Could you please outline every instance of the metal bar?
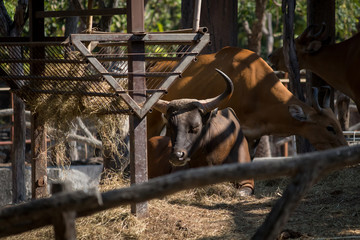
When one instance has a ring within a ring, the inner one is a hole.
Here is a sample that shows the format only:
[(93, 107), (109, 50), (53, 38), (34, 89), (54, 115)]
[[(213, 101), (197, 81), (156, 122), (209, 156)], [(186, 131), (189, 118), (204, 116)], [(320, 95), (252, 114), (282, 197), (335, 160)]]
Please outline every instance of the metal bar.
[[(162, 33), (160, 34), (166, 33), (170, 34), (177, 33), (194, 33), (193, 30), (193, 28), (187, 28), (189, 29), (184, 29), (174, 30), (159, 32), (151, 32), (151, 34), (155, 34)], [(200, 33), (204, 34), (208, 32), (208, 28), (206, 27), (199, 27), (197, 32)]]
[(148, 44), (152, 43), (150, 42), (165, 44), (171, 42), (172, 44), (177, 43), (191, 43), (194, 41), (198, 41), (200, 37), (199, 38), (199, 33), (186, 33), (166, 34), (160, 33), (158, 34), (150, 33), (142, 35), (125, 34), (119, 33), (114, 34), (71, 34), (71, 41), (144, 41)]
[[(141, 114), (146, 114), (151, 108), (159, 99), (163, 94), (162, 92), (156, 92), (148, 99), (141, 110), (142, 110)], [(175, 69), (172, 70), (178, 72), (183, 72), (191, 62), (192, 61), (194, 60), (195, 56), (191, 55), (187, 56), (184, 56), (183, 58), (175, 68)], [(201, 37), (201, 41), (193, 48), (191, 52), (195, 52), (200, 53), (203, 48), (210, 42), (210, 34), (206, 34)], [(175, 80), (178, 77), (174, 75), (170, 75), (159, 87), (159, 88), (164, 89), (168, 89)]]
[(12, 42), (6, 41), (8, 42), (0, 42), (0, 46), (12, 46), (16, 45), (23, 46), (63, 46), (62, 42), (56, 41), (57, 42), (45, 41), (41, 42), (37, 41), (24, 42), (14, 41), (10, 41)]
[[(147, 57), (145, 56), (145, 60), (148, 61), (179, 61), (183, 58), (179, 57)], [(127, 55), (128, 56), (133, 55), (135, 54), (123, 54), (127, 56), (125, 57), (107, 57), (97, 58), (99, 62), (114, 61), (127, 61), (128, 59)], [(107, 56), (110, 54), (106, 55), (99, 54), (95, 54), (93, 55), (97, 57), (100, 56)], [(180, 54), (175, 52), (173, 53), (159, 53), (159, 55), (162, 54)], [(7, 60), (0, 60), (0, 64), (2, 62), (7, 62)], [(113, 54), (114, 56), (118, 56), (120, 54)], [(153, 53), (145, 53), (148, 54), (154, 55), (153, 54)], [(179, 53), (182, 54), (186, 54), (185, 52), (183, 53)], [(141, 55), (145, 55), (145, 54), (141, 54)]]
[[(141, 109), (136, 115), (130, 115), (129, 122), (130, 120), (130, 166), (131, 184), (139, 184), (148, 180), (147, 163), (147, 132), (146, 117), (139, 116)], [(127, 0), (128, 14), (127, 13), (128, 32), (137, 33), (144, 33), (144, 0)], [(137, 90), (132, 93), (132, 97), (138, 104), (142, 105), (146, 100), (146, 80), (145, 76), (136, 76), (133, 74), (129, 74), (129, 90)], [(145, 72), (146, 68), (144, 55), (134, 55), (129, 56), (128, 67), (128, 71), (136, 73)], [(131, 204), (131, 212), (138, 217), (144, 217), (148, 215), (148, 205), (146, 201), (141, 203)], [(141, 37), (136, 41), (129, 41), (128, 50), (129, 53), (145, 53), (145, 43)]]
[[(123, 91), (124, 90), (116, 81), (113, 77), (109, 75), (107, 70), (99, 63), (95, 57), (91, 55), (91, 54), (85, 46), (78, 40), (73, 40), (72, 38), (72, 42), (83, 55), (86, 56), (88, 60), (92, 65), (99, 73), (104, 74), (103, 76), (104, 78), (110, 85), (115, 91)], [(141, 110), (138, 104), (127, 94), (121, 93), (119, 92), (119, 94), (124, 100), (134, 111), (138, 113)]]
[(59, 59), (49, 59), (51, 58), (43, 59), (16, 59), (2, 58), (1, 60), (0, 58), (0, 63), (38, 63), (42, 62), (47, 63), (57, 63), (61, 64), (62, 63), (81, 64), (85, 64), (88, 62), (81, 60), (77, 60)]
[(202, 1), (200, 0), (195, 0), (194, 18), (193, 21), (193, 32), (198, 32), (200, 23), (201, 4)]
[[(79, 92), (73, 91), (69, 91), (51, 90), (43, 90), (31, 89), (31, 92), (34, 93), (49, 94), (68, 95), (79, 95)], [(117, 94), (116, 93), (110, 94), (112, 93), (107, 93), (89, 92), (81, 92), (81, 94), (85, 96), (102, 97), (112, 97), (116, 98), (117, 96)], [(14, 93), (19, 92), (21, 92), (21, 90), (15, 90)]]
[(12, 75), (1, 77), (0, 78), (0, 79), (5, 80), (28, 80), (41, 81), (45, 80), (54, 81), (89, 81), (98, 82), (100, 77), (104, 76), (102, 75), (104, 74), (97, 74), (97, 75), (81, 77), (68, 77), (48, 76), (30, 75), (26, 76), (16, 75)]
[(30, 38), (28, 37), (0, 37), (0, 43), (3, 42), (20, 42), (24, 43), (25, 42), (29, 42), (30, 40)]
[[(31, 141), (31, 147), (32, 159), (31, 163), (32, 171), (32, 198), (39, 198), (48, 196), (47, 187), (47, 159), (46, 152), (47, 154), (46, 136), (45, 123), (40, 121), (38, 114), (32, 114)], [(44, 40), (44, 19), (35, 19), (35, 11), (44, 11), (44, 1), (29, 0), (29, 24), (30, 40), (31, 42), (42, 41)], [(36, 58), (45, 58), (45, 51), (44, 47), (40, 47), (32, 46), (31, 53), (31, 57), (34, 58), (36, 53)], [(33, 75), (41, 74), (45, 64), (40, 63), (35, 65), (33, 63), (30, 70)]]
[(35, 14), (35, 18), (41, 18), (58, 17), (62, 17), (83, 16), (105, 16), (122, 15), (126, 14), (126, 8), (107, 8), (105, 9), (91, 9), (81, 10), (61, 11), (37, 11)]

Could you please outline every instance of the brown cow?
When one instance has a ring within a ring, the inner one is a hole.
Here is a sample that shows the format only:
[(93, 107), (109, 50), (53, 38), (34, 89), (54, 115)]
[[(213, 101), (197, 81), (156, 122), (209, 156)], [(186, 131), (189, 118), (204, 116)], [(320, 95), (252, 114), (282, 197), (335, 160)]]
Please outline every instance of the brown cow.
[[(318, 75), (330, 85), (353, 99), (356, 104), (359, 111), (360, 111), (360, 72), (358, 68), (360, 64), (360, 33), (358, 33), (352, 37), (342, 42), (336, 44), (326, 45), (327, 40), (326, 33), (326, 27), (324, 24), (320, 30), (314, 33), (315, 25), (310, 25), (295, 41), (295, 45), (300, 68), (310, 70)], [(275, 69), (283, 71), (288, 71), (285, 65), (283, 54), (283, 48), (279, 48), (272, 53), (269, 57), (270, 62), (273, 64)]]
[[(233, 85), (231, 80), (222, 72), (218, 71), (226, 81), (227, 87), (223, 93), (216, 97), (204, 100), (190, 99), (181, 99), (169, 101), (158, 100), (160, 101), (153, 107), (164, 114), (167, 121), (167, 137), (161, 138), (157, 137), (149, 139), (149, 176), (152, 177), (156, 174), (170, 173), (171, 168), (166, 162), (166, 158), (174, 167), (184, 167), (193, 168), (212, 165), (218, 165), (226, 163), (245, 163), (251, 161), (247, 142), (241, 130), (239, 121), (232, 109), (228, 108), (218, 111), (217, 106), (229, 99), (233, 91)], [(239, 193), (243, 196), (253, 194), (254, 181), (251, 179), (239, 183), (240, 187)], [(156, 164), (158, 164), (158, 168), (154, 169)]]
[[(313, 146), (319, 150), (332, 148), (347, 145), (338, 121), (330, 108), (321, 108), (314, 95), (313, 108), (297, 99), (278, 79), (269, 65), (254, 52), (244, 49), (232, 47), (225, 47), (217, 53), (199, 56), (196, 62), (192, 63), (184, 72), (181, 78), (177, 79), (163, 98), (167, 100), (187, 98), (205, 99), (219, 94), (222, 88), (218, 79), (221, 77), (213, 72), (214, 67), (220, 69), (232, 79), (234, 86), (234, 93), (231, 99), (225, 104), (221, 104), (219, 108), (232, 107), (240, 121), (245, 136), (250, 143), (264, 135), (278, 135), (282, 136), (299, 135), (308, 139)], [(148, 115), (148, 137), (159, 135), (164, 125), (160, 120), (160, 112), (154, 111)], [(157, 72), (161, 70), (153, 69)]]

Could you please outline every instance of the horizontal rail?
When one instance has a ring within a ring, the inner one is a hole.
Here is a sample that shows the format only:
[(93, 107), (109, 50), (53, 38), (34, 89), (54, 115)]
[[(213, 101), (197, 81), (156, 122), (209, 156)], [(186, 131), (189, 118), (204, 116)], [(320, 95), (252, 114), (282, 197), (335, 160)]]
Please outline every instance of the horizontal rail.
[(345, 137), (345, 139), (349, 142), (359, 142), (360, 144), (360, 131), (343, 131), (343, 133)]
[(40, 59), (25, 59), (15, 58), (17, 59), (11, 58), (2, 58), (1, 60), (0, 58), (0, 63), (57, 63), (62, 64), (66, 63), (75, 64), (86, 64), (89, 63), (85, 60), (81, 60), (63, 59), (48, 58)]
[(97, 75), (93, 75), (84, 77), (67, 77), (49, 76), (29, 75), (26, 76), (18, 75), (1, 76), (0, 79), (5, 80), (29, 80), (40, 81), (44, 80), (55, 81), (90, 81), (97, 82), (102, 75), (100, 74), (95, 74)]
[(105, 9), (94, 9), (80, 10), (60, 11), (37, 11), (35, 14), (35, 18), (40, 18), (59, 17), (63, 17), (82, 16), (96, 16), (100, 15), (105, 16), (121, 15), (125, 15), (127, 12), (126, 13), (126, 8), (107, 8)]
[[(283, 79), (281, 79), (279, 80), (283, 83), (289, 83), (289, 79), (285, 79), (287, 78)], [(306, 79), (305, 78), (301, 78), (300, 81), (302, 83), (306, 83)]]
[[(3, 42), (19, 42), (26, 43), (30, 42), (30, 37), (0, 37), (0, 43)], [(48, 37), (44, 37), (44, 41), (47, 42), (62, 42), (66, 40), (66, 37), (52, 37), (46, 36)]]
[(162, 44), (166, 43), (170, 43), (174, 44), (175, 43), (179, 44), (183, 43), (185, 44), (192, 43), (196, 41), (200, 40), (201, 37), (196, 33), (185, 33), (165, 34), (161, 33), (157, 34), (153, 34), (149, 33), (149, 34), (144, 33), (143, 35), (126, 34), (120, 33), (115, 33), (113, 34), (71, 34), (70, 37), (72, 42), (77, 41), (144, 41), (146, 45), (152, 42), (156, 42)]
[(122, 205), (141, 202), (157, 198), (161, 198), (174, 193), (188, 189), (228, 181), (238, 181), (249, 178), (262, 179), (272, 179), (284, 176), (294, 176), (301, 172), (311, 169), (316, 169), (316, 176), (323, 176), (337, 169), (339, 169), (360, 163), (360, 146), (354, 146), (352, 147), (342, 147), (325, 151), (319, 151), (300, 155), (290, 158), (283, 158), (273, 159), (269, 158), (249, 163), (239, 164), (235, 163), (218, 166), (206, 167), (191, 169), (184, 171), (180, 171), (167, 175), (152, 179), (147, 182), (133, 185), (129, 187), (109, 191), (104, 193), (100, 193), (96, 190), (69, 192), (59, 193), (48, 198), (38, 199), (8, 208), (4, 208), (0, 210), (0, 237), (5, 237), (10, 235), (27, 231), (52, 224), (53, 212), (70, 211), (76, 211), (78, 217), (88, 216), (97, 212), (116, 207)]
[(17, 41), (10, 42), (6, 41), (8, 42), (0, 42), (0, 46), (34, 46), (62, 46), (64, 45), (63, 42), (57, 41), (52, 41), (34, 42), (15, 42)]
[[(12, 145), (13, 143), (13, 141), (0, 141), (0, 146)], [(25, 142), (26, 144), (30, 144), (31, 143), (31, 139), (29, 139), (25, 140)]]

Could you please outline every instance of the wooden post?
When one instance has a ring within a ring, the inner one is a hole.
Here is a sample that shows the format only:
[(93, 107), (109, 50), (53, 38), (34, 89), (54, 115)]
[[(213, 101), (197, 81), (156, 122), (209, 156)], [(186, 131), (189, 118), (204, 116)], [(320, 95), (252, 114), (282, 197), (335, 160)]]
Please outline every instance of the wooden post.
[[(147, 169), (147, 132), (146, 117), (142, 118), (142, 119), (133, 114), (129, 117), (130, 125), (130, 160), (131, 184), (135, 184), (147, 181), (148, 180)], [(129, 82), (129, 90), (132, 90), (131, 95), (136, 102), (140, 105), (146, 101), (146, 79), (144, 75), (145, 71), (145, 56), (141, 54), (145, 52), (145, 43), (142, 41), (130, 41), (128, 44), (129, 59), (128, 60)], [(128, 32), (138, 35), (144, 34), (144, 0), (127, 0), (127, 11)], [(142, 202), (144, 203), (131, 204), (131, 212), (139, 217), (144, 217), (148, 215), (148, 209), (147, 202)], [(140, 54), (133, 54), (135, 53), (140, 53)]]
[[(55, 239), (58, 240), (75, 240), (76, 238), (76, 229), (75, 225), (76, 213), (75, 211), (62, 211), (60, 212), (56, 212), (53, 216), (53, 223), (55, 235)], [(70, 183), (54, 183), (52, 186), (52, 194), (54, 194), (66, 191), (68, 192), (71, 191), (71, 187)]]
[[(47, 190), (47, 151), (46, 134), (45, 129), (44, 122), (40, 121), (38, 113), (34, 113), (36, 114), (32, 114), (31, 141), (32, 160), (31, 164), (32, 168), (32, 198), (39, 198), (44, 197), (48, 195)], [(30, 41), (44, 41), (44, 18), (35, 18), (36, 11), (44, 11), (44, 1), (29, 0), (29, 19)], [(31, 49), (31, 54), (32, 58), (41, 58), (45, 57), (45, 51), (44, 47), (35, 47)], [(44, 68), (44, 63), (38, 63), (34, 64), (31, 64), (31, 74), (41, 74)]]
[(31, 142), (32, 160), (31, 164), (32, 170), (31, 172), (32, 176), (32, 198), (40, 198), (48, 196), (47, 187), (47, 154), (46, 137), (46, 133), (44, 123), (41, 122), (37, 113), (32, 115), (31, 128)]
[(12, 150), (11, 154), (12, 162), (12, 199), (13, 203), (19, 203), (25, 200), (26, 196), (25, 179), (25, 158), (26, 136), (25, 109), (25, 105), (23, 101), (15, 95), (11, 93), (12, 106), (14, 113), (12, 116), (14, 127), (12, 127)]

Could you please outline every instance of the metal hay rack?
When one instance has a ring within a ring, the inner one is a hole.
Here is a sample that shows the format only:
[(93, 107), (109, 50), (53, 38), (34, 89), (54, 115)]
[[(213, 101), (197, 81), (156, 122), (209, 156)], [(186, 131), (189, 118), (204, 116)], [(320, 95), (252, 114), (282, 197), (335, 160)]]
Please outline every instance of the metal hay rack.
[[(194, 33), (189, 30), (163, 33), (125, 34), (118, 33), (108, 34), (73, 34), (64, 42), (0, 42), (0, 74), (2, 79), (6, 81), (13, 91), (31, 106), (34, 101), (52, 101), (58, 98), (67, 99), (76, 98), (84, 111), (91, 111), (96, 114), (136, 114), (141, 118), (145, 116), (152, 106), (168, 89), (172, 83), (186, 68), (189, 64), (209, 42), (209, 36), (206, 32), (206, 28), (201, 28), (198, 32)], [(128, 45), (129, 41), (145, 41), (145, 53), (140, 53), (145, 59), (146, 72), (129, 72), (128, 65), (128, 57), (137, 53), (128, 53)], [(127, 87), (130, 74), (146, 77), (146, 88), (139, 90), (138, 95), (142, 91), (146, 93), (146, 101), (138, 105), (131, 96), (137, 93)]]

